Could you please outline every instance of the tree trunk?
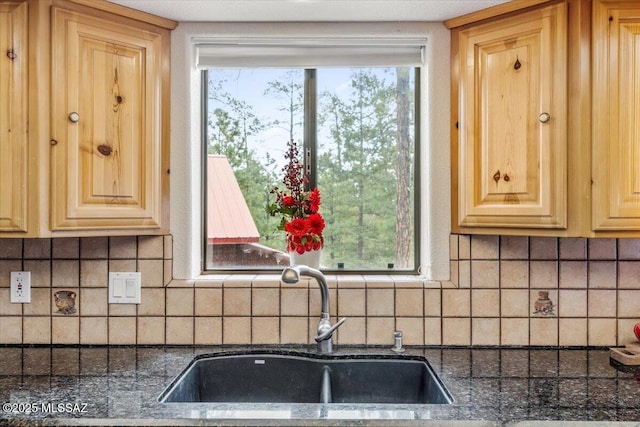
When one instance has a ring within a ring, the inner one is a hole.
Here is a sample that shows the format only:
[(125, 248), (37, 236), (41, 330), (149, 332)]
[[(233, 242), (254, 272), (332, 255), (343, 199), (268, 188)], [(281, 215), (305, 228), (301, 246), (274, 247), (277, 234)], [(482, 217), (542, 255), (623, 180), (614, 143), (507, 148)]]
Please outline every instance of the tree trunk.
[(396, 193), (396, 267), (405, 268), (411, 265), (410, 255), (411, 251), (411, 205), (410, 194), (411, 182), (410, 139), (409, 131), (410, 123), (410, 105), (409, 68), (396, 68), (397, 78), (396, 94), (397, 110), (397, 128)]

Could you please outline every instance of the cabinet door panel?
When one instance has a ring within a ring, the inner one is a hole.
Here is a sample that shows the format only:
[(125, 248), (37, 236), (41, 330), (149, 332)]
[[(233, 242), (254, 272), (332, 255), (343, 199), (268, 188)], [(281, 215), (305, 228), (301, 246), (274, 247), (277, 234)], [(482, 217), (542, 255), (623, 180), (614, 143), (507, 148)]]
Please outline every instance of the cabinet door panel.
[(593, 143), (594, 156), (593, 167), (593, 220), (594, 230), (640, 230), (640, 24), (640, 5), (636, 2), (599, 2), (594, 9), (594, 68), (593, 91), (594, 100)]
[[(460, 81), (459, 212), (458, 221), (461, 226), (544, 228), (566, 228), (566, 5), (557, 4), (501, 20), (464, 29), (459, 32), (460, 60)], [(538, 117), (544, 112), (551, 118), (545, 122)]]
[[(162, 150), (160, 97), (161, 90), (160, 35), (54, 7), (53, 31), (54, 37), (52, 61), (54, 82), (53, 119), (53, 133), (58, 142), (52, 150), (52, 229), (57, 230), (67, 229), (136, 228), (158, 228), (160, 219)], [(80, 118), (76, 121), (71, 119), (70, 113), (77, 113)]]
[(27, 64), (28, 60), (27, 43), (27, 4), (18, 2), (2, 2), (0, 6), (0, 231), (27, 231), (27, 170), (28, 166), (27, 149)]

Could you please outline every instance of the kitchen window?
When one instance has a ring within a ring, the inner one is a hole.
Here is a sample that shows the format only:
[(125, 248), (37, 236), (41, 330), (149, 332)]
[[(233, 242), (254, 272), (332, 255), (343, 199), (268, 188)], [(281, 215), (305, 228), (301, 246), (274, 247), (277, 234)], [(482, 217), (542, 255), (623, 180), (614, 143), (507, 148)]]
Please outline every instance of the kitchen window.
[(198, 45), (198, 67), (202, 69), (203, 151), (203, 261), (205, 271), (279, 270), (289, 262), (283, 232), (276, 229), (280, 218), (269, 216), (265, 207), (276, 198), (269, 190), (281, 183), (288, 140), (296, 141), (308, 172), (310, 188), (319, 188), (322, 196), (321, 212), (327, 222), (321, 268), (328, 271), (416, 272), (419, 265), (419, 172), (420, 74), (423, 46), (415, 41), (332, 41), (332, 45), (299, 40), (295, 43), (274, 42), (210, 43)]

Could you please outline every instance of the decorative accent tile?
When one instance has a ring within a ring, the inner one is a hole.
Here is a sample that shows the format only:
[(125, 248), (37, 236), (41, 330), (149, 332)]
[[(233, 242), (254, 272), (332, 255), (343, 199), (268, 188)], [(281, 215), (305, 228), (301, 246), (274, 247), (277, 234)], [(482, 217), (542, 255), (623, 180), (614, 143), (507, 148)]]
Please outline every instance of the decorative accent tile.
[(532, 303), (532, 316), (552, 317), (556, 316), (556, 303), (553, 301), (557, 301), (557, 291), (541, 290), (532, 290), (530, 296)]

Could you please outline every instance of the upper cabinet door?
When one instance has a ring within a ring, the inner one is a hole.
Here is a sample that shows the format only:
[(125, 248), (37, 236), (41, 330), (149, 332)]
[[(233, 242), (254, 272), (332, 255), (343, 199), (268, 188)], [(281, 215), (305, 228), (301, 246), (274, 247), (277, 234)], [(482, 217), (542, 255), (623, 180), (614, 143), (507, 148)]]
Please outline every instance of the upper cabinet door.
[(27, 126), (28, 119), (27, 92), (27, 66), (28, 62), (27, 41), (27, 2), (1, 2), (0, 7), (0, 231), (27, 231), (27, 197), (28, 147)]
[(458, 162), (458, 226), (479, 227), (566, 229), (567, 145), (566, 126), (567, 106), (567, 15), (565, 3), (559, 3), (482, 24), (473, 24), (457, 31), (459, 81), (458, 92), (459, 96), (458, 125), (459, 129)]
[(163, 187), (163, 145), (162, 102), (163, 91), (162, 56), (167, 34), (148, 25), (138, 26), (112, 16), (102, 19), (97, 11), (90, 15), (54, 7), (52, 11), (52, 135), (54, 142), (52, 146), (51, 217), (51, 230), (88, 229), (156, 228), (161, 227)]
[(594, 1), (593, 18), (593, 139), (593, 229), (597, 231), (612, 230), (640, 230), (640, 3), (636, 0), (623, 1)]

